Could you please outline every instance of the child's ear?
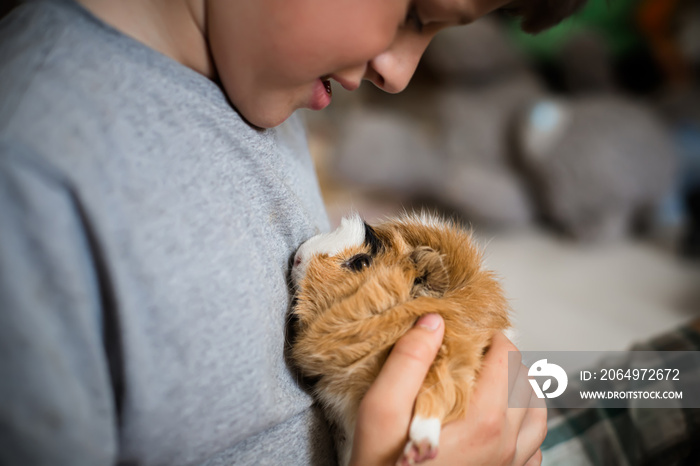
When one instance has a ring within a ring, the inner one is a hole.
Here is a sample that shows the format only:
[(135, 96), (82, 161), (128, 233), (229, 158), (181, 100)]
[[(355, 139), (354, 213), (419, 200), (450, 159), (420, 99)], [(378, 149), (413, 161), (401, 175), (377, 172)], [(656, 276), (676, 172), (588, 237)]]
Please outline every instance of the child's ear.
[(442, 256), (437, 252), (431, 248), (424, 246), (419, 246), (410, 253), (410, 258), (415, 265), (417, 273), (411, 292), (412, 297), (426, 296), (441, 297), (447, 289), (449, 282), (449, 274), (443, 262)]

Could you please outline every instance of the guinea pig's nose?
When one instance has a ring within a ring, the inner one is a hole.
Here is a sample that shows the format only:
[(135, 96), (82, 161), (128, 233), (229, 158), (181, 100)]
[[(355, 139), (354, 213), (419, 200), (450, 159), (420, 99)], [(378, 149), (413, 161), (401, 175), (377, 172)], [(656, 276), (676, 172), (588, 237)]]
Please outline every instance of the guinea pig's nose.
[(302, 260), (301, 255), (298, 253), (297, 253), (294, 258), (293, 267), (295, 267), (299, 266)]

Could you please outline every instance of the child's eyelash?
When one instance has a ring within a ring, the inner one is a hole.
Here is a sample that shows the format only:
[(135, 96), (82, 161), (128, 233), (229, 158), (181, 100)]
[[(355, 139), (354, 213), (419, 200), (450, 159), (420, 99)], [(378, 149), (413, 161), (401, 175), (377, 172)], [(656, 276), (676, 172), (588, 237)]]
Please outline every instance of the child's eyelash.
[(424, 25), (420, 17), (416, 6), (414, 2), (409, 8), (405, 20), (405, 26), (412, 25), (415, 29), (419, 33), (423, 31)]

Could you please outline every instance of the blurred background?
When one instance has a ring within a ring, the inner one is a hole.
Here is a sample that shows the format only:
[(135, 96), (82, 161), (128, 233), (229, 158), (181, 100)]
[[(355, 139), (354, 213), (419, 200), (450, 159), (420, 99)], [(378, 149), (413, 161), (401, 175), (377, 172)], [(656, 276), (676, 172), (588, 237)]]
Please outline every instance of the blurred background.
[(306, 112), (310, 145), (319, 174), (323, 195), (334, 227), (349, 211), (358, 211), (370, 224), (407, 210), (428, 209), (471, 225), (485, 250), (486, 262), (501, 278), (515, 315), (521, 350), (619, 350), (700, 316), (700, 2), (693, 0), (591, 0), (580, 13), (550, 31), (533, 36), (519, 32), (517, 23), (505, 16), (491, 15), (469, 26), (441, 32), (429, 47), (409, 88), (399, 95), (388, 95), (366, 83), (351, 95), (336, 85), (331, 106), (322, 112)]

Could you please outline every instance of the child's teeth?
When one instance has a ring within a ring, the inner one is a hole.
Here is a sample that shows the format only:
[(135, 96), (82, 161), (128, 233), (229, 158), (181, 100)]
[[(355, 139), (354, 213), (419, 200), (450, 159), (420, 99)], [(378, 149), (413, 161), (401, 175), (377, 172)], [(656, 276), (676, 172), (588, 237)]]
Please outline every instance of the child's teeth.
[(332, 95), (332, 91), (331, 82), (328, 80), (324, 80), (323, 82), (326, 92), (330, 95)]

